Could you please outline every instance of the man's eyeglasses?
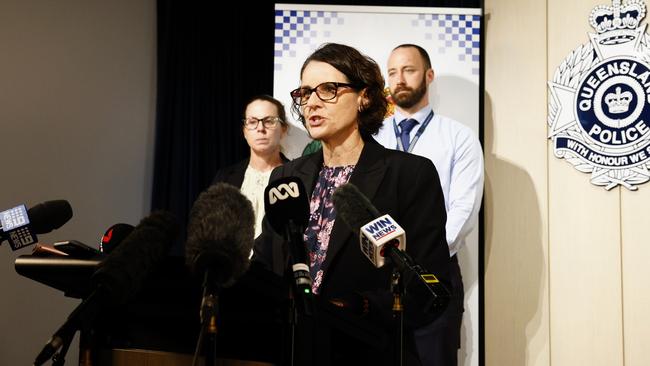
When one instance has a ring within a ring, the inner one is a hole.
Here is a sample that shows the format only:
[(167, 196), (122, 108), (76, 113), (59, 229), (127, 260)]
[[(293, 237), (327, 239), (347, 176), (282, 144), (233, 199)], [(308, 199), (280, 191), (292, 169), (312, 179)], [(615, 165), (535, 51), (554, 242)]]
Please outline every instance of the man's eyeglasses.
[(302, 87), (304, 88), (298, 88), (290, 92), (290, 95), (294, 103), (301, 106), (306, 105), (306, 103), (314, 91), (320, 100), (327, 101), (334, 99), (337, 95), (338, 89), (342, 87), (356, 88), (359, 87), (353, 84), (337, 82), (325, 82), (318, 85), (314, 88)]
[(268, 116), (260, 119), (253, 117), (249, 117), (242, 120), (244, 127), (249, 130), (255, 130), (258, 126), (261, 121), (264, 127), (264, 128), (271, 129), (275, 128), (282, 120), (278, 117)]

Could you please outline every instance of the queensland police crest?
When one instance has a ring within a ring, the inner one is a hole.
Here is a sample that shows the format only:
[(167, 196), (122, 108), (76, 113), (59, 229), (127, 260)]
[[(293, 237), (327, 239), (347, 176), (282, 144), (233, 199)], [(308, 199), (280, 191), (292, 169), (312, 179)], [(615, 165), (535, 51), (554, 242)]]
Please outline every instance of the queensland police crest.
[(580, 171), (591, 174), (591, 183), (610, 189), (620, 185), (632, 190), (638, 189), (636, 185), (650, 181), (650, 66), (650, 37), (645, 31), (647, 24), (641, 23), (646, 13), (646, 7), (642, 0), (615, 1), (610, 5), (601, 5), (594, 8), (589, 17), (589, 22), (596, 32), (589, 34), (590, 41), (571, 52), (556, 70), (553, 80), (549, 82), (549, 137), (553, 142), (555, 155), (559, 158), (564, 158)]

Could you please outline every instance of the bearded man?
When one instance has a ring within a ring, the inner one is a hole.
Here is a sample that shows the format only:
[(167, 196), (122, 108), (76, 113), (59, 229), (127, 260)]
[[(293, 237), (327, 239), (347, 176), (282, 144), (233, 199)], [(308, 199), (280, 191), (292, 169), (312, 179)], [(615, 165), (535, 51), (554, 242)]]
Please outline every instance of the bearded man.
[(451, 281), (453, 296), (447, 309), (437, 320), (415, 332), (418, 352), (423, 365), (435, 365), (454, 366), (458, 364), (457, 355), (460, 344), (460, 332), (464, 307), (464, 288), (456, 254), (465, 243), (465, 238), (477, 224), (483, 189), (483, 152), (479, 141), (471, 129), (455, 120), (436, 114), (430, 106), (428, 88), (435, 78), (428, 53), (420, 45), (402, 44), (393, 49), (388, 60), (388, 81), (391, 96), (395, 105), (395, 114), (384, 121), (383, 126), (375, 138), (385, 147), (408, 152), (429, 158), (437, 169), (444, 195), (447, 214), (446, 237), (449, 248)]

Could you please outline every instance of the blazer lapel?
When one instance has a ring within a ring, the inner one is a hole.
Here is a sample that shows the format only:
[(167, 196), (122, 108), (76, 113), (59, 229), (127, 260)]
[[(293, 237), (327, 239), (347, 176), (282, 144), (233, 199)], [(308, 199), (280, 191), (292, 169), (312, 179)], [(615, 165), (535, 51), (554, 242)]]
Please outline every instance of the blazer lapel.
[(316, 180), (321, 169), (323, 165), (323, 156), (322, 151), (315, 153), (310, 156), (305, 160), (300, 165), (295, 168), (294, 172), (297, 177), (305, 184), (305, 188), (309, 199), (311, 199), (311, 196), (315, 187)]
[[(350, 178), (349, 182), (355, 185), (369, 200), (373, 200), (386, 171), (386, 165), (383, 158), (384, 156), (383, 152), (384, 148), (373, 140), (366, 142), (358, 162)], [(326, 258), (322, 266), (324, 273), (324, 282), (327, 278), (327, 269), (343, 246), (349, 241), (352, 236), (357, 237), (360, 233), (353, 233), (347, 228), (346, 224), (337, 218), (332, 229)], [(357, 241), (353, 239), (353, 244)]]

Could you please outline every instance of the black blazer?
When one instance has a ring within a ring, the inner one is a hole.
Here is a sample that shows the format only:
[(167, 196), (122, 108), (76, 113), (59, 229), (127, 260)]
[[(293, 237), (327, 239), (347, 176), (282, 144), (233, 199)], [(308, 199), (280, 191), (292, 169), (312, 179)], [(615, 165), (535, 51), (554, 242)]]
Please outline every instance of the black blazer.
[[(444, 281), (448, 278), (449, 254), (445, 236), (446, 213), (443, 194), (436, 169), (430, 160), (422, 157), (384, 148), (371, 138), (366, 142), (349, 182), (357, 186), (360, 190), (382, 214), (387, 213), (403, 227), (406, 233), (406, 250), (416, 261)], [(337, 219), (334, 224), (325, 261), (321, 267), (324, 271), (323, 281), (319, 290), (321, 298), (344, 298), (354, 294), (363, 294), (370, 302), (370, 317), (384, 325), (390, 325), (392, 297), (390, 291), (391, 266), (387, 265), (377, 270), (359, 249), (358, 233), (352, 233), (341, 220)], [(270, 181), (281, 177), (294, 176), (302, 180), (310, 198), (323, 163), (322, 150), (313, 154), (299, 158), (273, 170)], [(265, 219), (262, 235), (256, 240), (254, 260), (260, 261), (277, 273), (282, 274), (285, 269), (282, 238), (275, 233)], [(409, 303), (405, 303), (407, 325), (417, 328), (433, 320), (421, 314), (409, 314)]]
[[(223, 182), (228, 183), (236, 187), (241, 188), (244, 179), (245, 173), (250, 161), (250, 157), (249, 157), (237, 163), (218, 170), (214, 178), (213, 179), (212, 184)], [(283, 163), (290, 161), (281, 152), (280, 156)]]

